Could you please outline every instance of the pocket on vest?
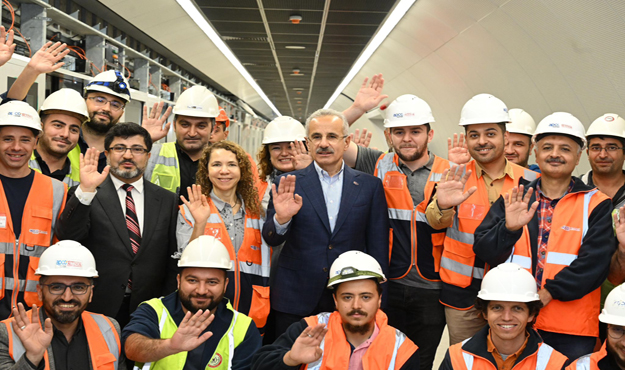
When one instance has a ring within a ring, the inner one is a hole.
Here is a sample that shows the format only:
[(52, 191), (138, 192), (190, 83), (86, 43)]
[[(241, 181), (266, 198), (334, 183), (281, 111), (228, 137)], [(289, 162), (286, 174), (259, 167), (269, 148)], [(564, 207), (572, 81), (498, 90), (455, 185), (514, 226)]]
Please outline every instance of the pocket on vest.
[(101, 354), (96, 356), (95, 359), (96, 370), (114, 370), (114, 363), (116, 359), (114, 355), (110, 353), (104, 353), (106, 354)]
[(163, 188), (171, 191), (175, 191), (174, 186), (174, 176), (157, 172), (153, 172), (152, 181), (155, 184)]
[(440, 264), (443, 251), (443, 246), (446, 235), (444, 231), (439, 233), (431, 233), (432, 247), (432, 254), (434, 262), (434, 271), (439, 273), (440, 268)]
[(252, 298), (248, 317), (252, 318), (258, 328), (262, 328), (265, 326), (270, 309), (270, 287), (264, 286), (252, 285)]

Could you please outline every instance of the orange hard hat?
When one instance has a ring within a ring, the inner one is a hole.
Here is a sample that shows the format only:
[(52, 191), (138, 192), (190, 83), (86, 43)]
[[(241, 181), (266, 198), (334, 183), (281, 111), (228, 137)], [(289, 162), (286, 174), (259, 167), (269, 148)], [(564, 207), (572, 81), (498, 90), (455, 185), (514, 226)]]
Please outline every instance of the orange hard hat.
[(225, 111), (222, 107), (219, 107), (219, 114), (215, 119), (217, 123), (224, 123), (226, 128), (228, 128), (230, 124), (230, 120)]

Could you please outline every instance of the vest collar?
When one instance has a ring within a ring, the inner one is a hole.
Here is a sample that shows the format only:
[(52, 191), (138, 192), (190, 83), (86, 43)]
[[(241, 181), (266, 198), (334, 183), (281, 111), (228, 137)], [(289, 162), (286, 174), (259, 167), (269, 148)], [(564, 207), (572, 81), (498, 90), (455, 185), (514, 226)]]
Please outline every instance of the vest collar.
[[(492, 363), (495, 368), (497, 368), (497, 364), (494, 358), (490, 352), (489, 353), (487, 344), (490, 327), (487, 325), (462, 345), (462, 349), (478, 357), (484, 358)], [(529, 334), (526, 347), (516, 360), (515, 365), (519, 363), (531, 355), (535, 354), (538, 350), (540, 345), (543, 341), (534, 329), (527, 328), (526, 329)]]

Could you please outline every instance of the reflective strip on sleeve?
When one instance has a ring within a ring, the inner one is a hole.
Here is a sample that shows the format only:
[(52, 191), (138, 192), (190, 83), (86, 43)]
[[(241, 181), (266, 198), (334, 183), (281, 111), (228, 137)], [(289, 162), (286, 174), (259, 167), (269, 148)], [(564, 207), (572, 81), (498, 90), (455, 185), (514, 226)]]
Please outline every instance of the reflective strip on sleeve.
[(572, 254), (556, 252), (548, 252), (546, 262), (550, 264), (555, 264), (569, 266), (574, 260), (578, 258), (577, 254)]
[(591, 369), (590, 365), (590, 361), (591, 355), (589, 354), (590, 355), (586, 355), (580, 358), (575, 362), (576, 366), (576, 370), (589, 370)]
[(588, 224), (589, 208), (589, 204), (593, 195), (599, 190), (595, 189), (594, 190), (589, 192), (584, 195), (584, 199), (583, 218), (583, 225), (582, 242), (588, 230)]
[(175, 157), (167, 157), (159, 155), (154, 162), (156, 166), (157, 165), (159, 164), (164, 165), (169, 167), (173, 167), (177, 168), (177, 162)]
[(395, 220), (407, 221), (411, 221), (412, 210), (409, 210), (392, 208), (388, 208), (388, 210), (389, 218)]
[(553, 348), (543, 343), (540, 347), (537, 354), (536, 370), (546, 370), (548, 364), (552, 353), (553, 352)]

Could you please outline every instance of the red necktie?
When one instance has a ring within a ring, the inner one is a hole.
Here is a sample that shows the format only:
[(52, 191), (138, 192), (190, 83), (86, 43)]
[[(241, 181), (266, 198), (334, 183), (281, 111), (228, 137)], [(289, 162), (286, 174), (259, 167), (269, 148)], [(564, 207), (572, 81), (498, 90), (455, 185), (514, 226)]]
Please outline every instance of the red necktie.
[(137, 253), (141, 243), (141, 232), (139, 227), (138, 218), (136, 213), (135, 204), (131, 192), (134, 187), (128, 184), (124, 184), (122, 187), (126, 192), (126, 223), (128, 231), (132, 249), (135, 254)]

